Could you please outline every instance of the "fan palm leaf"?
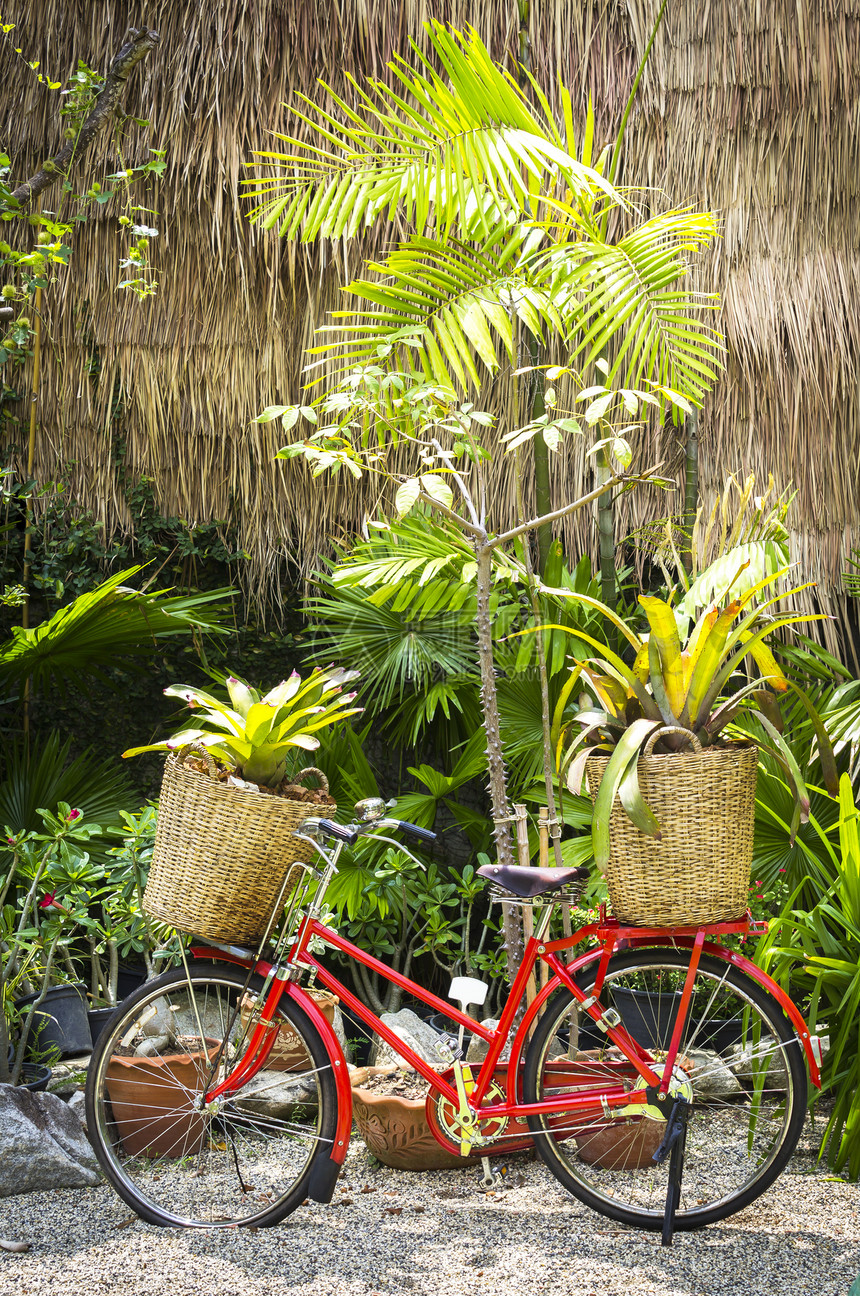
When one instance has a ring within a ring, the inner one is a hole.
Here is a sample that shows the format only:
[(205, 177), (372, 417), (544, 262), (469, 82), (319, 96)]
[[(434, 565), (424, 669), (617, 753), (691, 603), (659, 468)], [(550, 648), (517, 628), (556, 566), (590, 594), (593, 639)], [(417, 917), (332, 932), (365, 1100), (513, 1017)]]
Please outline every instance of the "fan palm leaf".
[(81, 595), (33, 630), (14, 627), (11, 638), (0, 649), (0, 679), (7, 685), (19, 684), (29, 678), (35, 688), (49, 684), (61, 688), (78, 681), (83, 671), (103, 676), (105, 669), (118, 665), (130, 666), (152, 652), (159, 639), (196, 630), (223, 632), (227, 629), (224, 603), (230, 591), (222, 590), (186, 596), (169, 597), (162, 591), (146, 593), (126, 587), (124, 583), (141, 570), (138, 566), (118, 573), (92, 591)]

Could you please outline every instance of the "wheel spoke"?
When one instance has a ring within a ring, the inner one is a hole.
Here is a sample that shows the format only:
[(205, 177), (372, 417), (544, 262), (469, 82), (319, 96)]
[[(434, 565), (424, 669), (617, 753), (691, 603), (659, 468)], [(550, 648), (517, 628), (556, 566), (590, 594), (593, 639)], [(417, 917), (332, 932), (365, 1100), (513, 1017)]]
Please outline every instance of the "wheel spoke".
[[(768, 1186), (788, 1158), (799, 1136), (805, 1105), (805, 1076), (799, 1044), (780, 1008), (747, 976), (707, 955), (699, 965), (670, 1088), (692, 1103), (676, 1228), (696, 1227), (740, 1209)], [(654, 1228), (661, 1227), (670, 1163), (654, 1164), (653, 1155), (665, 1129), (665, 1116), (657, 1107), (632, 1104), (588, 1116), (576, 1113), (530, 1118), (537, 1148), (561, 1182), (589, 1205), (615, 1218)], [(573, 997), (562, 990), (547, 1006), (535, 1032), (526, 1061), (523, 1093), (527, 1102), (579, 1092), (599, 1094), (601, 1087), (641, 1089), (644, 1084), (618, 1048), (588, 1035), (590, 1020), (584, 1016), (578, 1023), (579, 1048), (571, 1058), (571, 1020), (576, 1024), (578, 1009)], [(651, 1053), (653, 1066), (660, 1074), (673, 1034), (689, 959), (683, 950), (650, 950), (615, 956), (610, 962), (600, 1002), (616, 1007), (628, 1032)]]
[(245, 977), (237, 971), (215, 967), (167, 974), (138, 992), (112, 1024), (108, 1038), (101, 1040), (91, 1063), (87, 1096), (88, 1122), (97, 1154), (113, 1187), (145, 1218), (155, 1223), (218, 1226), (274, 1223), (303, 1200), (314, 1156), (332, 1146), (336, 1117), (336, 1094), (330, 1061), (317, 1031), (291, 999), (283, 999), (274, 1020), (289, 1039), (289, 1070), (280, 1070), (274, 1047), (265, 1067), (235, 1093), (229, 1092), (207, 1105), (205, 1098), (242, 1064), (249, 1034), (250, 1013), (244, 1008)]

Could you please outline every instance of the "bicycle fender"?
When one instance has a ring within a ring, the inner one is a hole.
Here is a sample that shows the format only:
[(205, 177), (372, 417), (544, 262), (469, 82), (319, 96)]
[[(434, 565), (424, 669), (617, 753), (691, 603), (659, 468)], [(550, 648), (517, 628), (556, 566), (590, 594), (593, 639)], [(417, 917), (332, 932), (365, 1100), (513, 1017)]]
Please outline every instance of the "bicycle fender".
[[(292, 982), (288, 982), (284, 988), (283, 995), (294, 999), (316, 1027), (323, 1039), (331, 1061), (337, 1091), (338, 1115), (335, 1135), (330, 1159), (340, 1167), (344, 1162), (349, 1144), (352, 1124), (352, 1091), (347, 1063), (340, 1043), (332, 1026), (306, 990)], [(315, 1200), (331, 1200), (327, 1198), (315, 1198)]]
[[(330, 1160), (339, 1168), (344, 1162), (348, 1149), (352, 1124), (352, 1092), (347, 1064), (339, 1041), (331, 1025), (308, 993), (302, 987), (287, 981), (281, 994), (295, 1000), (309, 1018), (322, 1037), (331, 1060), (337, 1095), (338, 1115), (334, 1141)], [(195, 958), (208, 958), (246, 967), (250, 964), (246, 952), (241, 950), (223, 950), (207, 945), (192, 946), (192, 952)], [(266, 975), (272, 966), (261, 961), (258, 966)], [(314, 1200), (330, 1200), (330, 1196), (326, 1198), (314, 1196)], [(327, 1188), (329, 1176), (323, 1174), (320, 1180), (325, 1179)], [(337, 1177), (336, 1173), (331, 1183), (331, 1192)]]
[[(742, 954), (706, 942), (703, 946), (703, 953), (707, 953), (735, 966), (755, 981), (770, 995), (775, 998), (794, 1027), (805, 1054), (809, 1070), (810, 1081), (816, 1088), (821, 1089), (821, 1079), (819, 1066), (812, 1043), (812, 1039), (805, 1020), (799, 1010), (783, 989), (765, 972), (752, 961)], [(692, 938), (679, 938), (675, 943), (691, 948), (693, 943)]]

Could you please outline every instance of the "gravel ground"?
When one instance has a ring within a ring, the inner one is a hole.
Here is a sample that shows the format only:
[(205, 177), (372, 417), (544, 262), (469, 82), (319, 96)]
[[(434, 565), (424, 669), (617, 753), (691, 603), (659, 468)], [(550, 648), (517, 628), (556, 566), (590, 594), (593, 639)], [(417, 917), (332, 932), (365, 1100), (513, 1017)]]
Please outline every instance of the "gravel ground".
[(745, 1211), (697, 1233), (677, 1235), (672, 1249), (660, 1247), (658, 1236), (621, 1227), (589, 1211), (563, 1192), (542, 1164), (521, 1158), (510, 1158), (507, 1190), (486, 1194), (474, 1170), (409, 1174), (378, 1167), (355, 1139), (332, 1206), (307, 1204), (276, 1228), (265, 1230), (161, 1230), (142, 1223), (107, 1187), (20, 1196), (0, 1202), (0, 1236), (30, 1242), (27, 1254), (0, 1253), (1, 1296), (80, 1296), (108, 1293), (126, 1296), (274, 1296), (302, 1291), (310, 1296), (460, 1296), (516, 1290), (519, 1296), (773, 1296), (777, 1291), (792, 1296), (846, 1296), (860, 1269), (860, 1194), (857, 1187), (828, 1179), (807, 1152), (797, 1155), (776, 1186)]

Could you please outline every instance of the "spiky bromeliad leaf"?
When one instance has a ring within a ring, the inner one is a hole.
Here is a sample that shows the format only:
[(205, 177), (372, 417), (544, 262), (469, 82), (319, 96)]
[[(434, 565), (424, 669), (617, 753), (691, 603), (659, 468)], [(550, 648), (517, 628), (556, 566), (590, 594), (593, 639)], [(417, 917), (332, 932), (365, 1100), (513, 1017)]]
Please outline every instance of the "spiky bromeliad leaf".
[(259, 200), (251, 218), (291, 239), (353, 237), (383, 215), (390, 217), (399, 209), (419, 233), (457, 229), (463, 236), (485, 235), (499, 217), (509, 221), (532, 208), (543, 192), (569, 190), (591, 202), (600, 195), (620, 203), (620, 197), (597, 171), (575, 158), (569, 93), (561, 86), (568, 130), (561, 136), (545, 96), (537, 94), (538, 108), (509, 72), (496, 65), (474, 31), (461, 34), (435, 21), (426, 25), (429, 45), (444, 67), (444, 81), (426, 55), (414, 45), (410, 62), (398, 57), (388, 66), (395, 86), (368, 78), (364, 88), (349, 77), (356, 93), (349, 104), (320, 81), (325, 97), (342, 121), (304, 95), (297, 96), (307, 111), (292, 110), (308, 129), (306, 137), (278, 135), (284, 150), (259, 152), (261, 172), (247, 181), (250, 198)]
[[(642, 745), (651, 733), (662, 726), (662, 721), (638, 719), (626, 730), (615, 747), (604, 771), (594, 805), (592, 832), (595, 860), (601, 870), (605, 872), (610, 856), (610, 843), (609, 830), (611, 814), (615, 796), (631, 765), (637, 764)], [(636, 812), (641, 821), (652, 826), (657, 825), (653, 815), (645, 806), (638, 791), (638, 780), (634, 789), (632, 780), (628, 782), (625, 795), (630, 803), (641, 802), (641, 806), (637, 805)]]

